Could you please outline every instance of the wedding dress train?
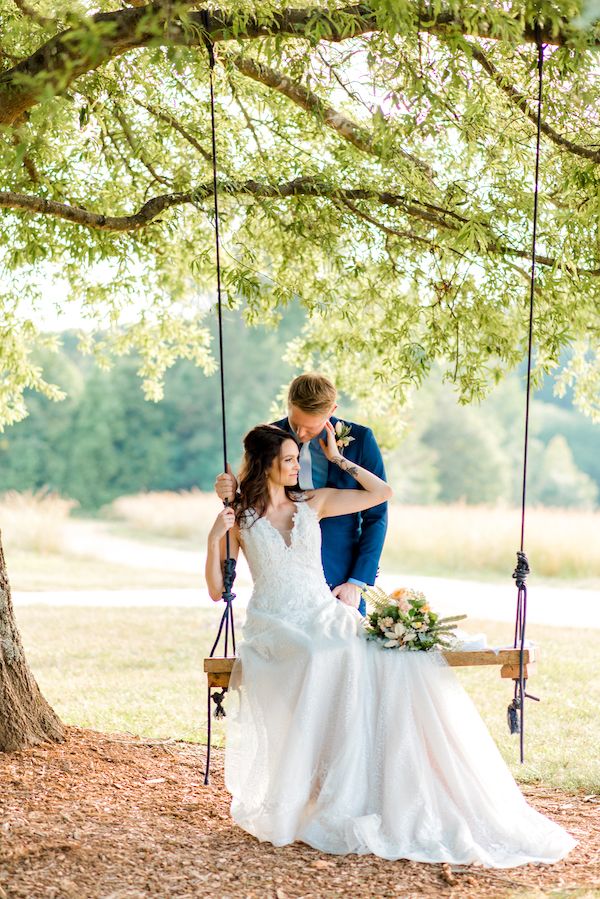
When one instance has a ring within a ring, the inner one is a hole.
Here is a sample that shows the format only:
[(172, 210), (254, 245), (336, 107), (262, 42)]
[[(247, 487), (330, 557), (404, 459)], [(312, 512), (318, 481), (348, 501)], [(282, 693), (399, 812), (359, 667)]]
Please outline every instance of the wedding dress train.
[(279, 847), (297, 840), (329, 853), (373, 853), (383, 858), (507, 867), (533, 862), (554, 862), (566, 855), (576, 843), (563, 829), (528, 806), (474, 706), (439, 653), (386, 650), (364, 638), (358, 613), (334, 599), (325, 582), (320, 561), (320, 529), (315, 512), (304, 502), (298, 503), (289, 545), (265, 517), (241, 529), (241, 542), (255, 582), (238, 657), (231, 678), (227, 714), (226, 785), (232, 796), (231, 814), (242, 829)]

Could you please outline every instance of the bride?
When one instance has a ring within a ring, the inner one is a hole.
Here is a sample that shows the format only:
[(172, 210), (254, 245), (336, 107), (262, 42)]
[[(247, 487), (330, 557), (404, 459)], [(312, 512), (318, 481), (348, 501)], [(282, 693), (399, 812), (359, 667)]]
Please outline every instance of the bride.
[(217, 517), (209, 535), (205, 578), (212, 598), (219, 601), (223, 589), (222, 562), (227, 531), (233, 557), (243, 548), (254, 582), (241, 644), (230, 682), (225, 782), (232, 796), (232, 818), (251, 835), (280, 847), (298, 840), (330, 854), (373, 853), (383, 858), (507, 867), (533, 862), (554, 862), (565, 856), (576, 843), (563, 829), (527, 805), (476, 710), (440, 653), (388, 651), (365, 639), (358, 611), (335, 600), (325, 581), (321, 564), (319, 518), (359, 512), (390, 499), (391, 490), (384, 481), (340, 455), (332, 426), (327, 422), (326, 442), (320, 441), (327, 459), (357, 480), (363, 490), (318, 489), (306, 494), (298, 492), (299, 446), (290, 434), (272, 425), (260, 425), (247, 433), (239, 495)]

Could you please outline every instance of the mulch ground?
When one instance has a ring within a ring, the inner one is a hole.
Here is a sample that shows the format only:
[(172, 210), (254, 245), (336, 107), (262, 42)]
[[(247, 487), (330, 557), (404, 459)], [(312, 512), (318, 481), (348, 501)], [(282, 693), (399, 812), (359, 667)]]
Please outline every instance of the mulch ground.
[(231, 823), (223, 780), (223, 754), (215, 751), (211, 787), (203, 786), (204, 748), (177, 742), (153, 743), (127, 735), (99, 733), (72, 728), (65, 744), (43, 746), (0, 756), (0, 899), (10, 897), (79, 899), (144, 899), (148, 896), (181, 899), (192, 897), (284, 899), (311, 897), (454, 897), (600, 896), (600, 796), (573, 795), (540, 786), (524, 788), (530, 803), (571, 831), (580, 842), (568, 859), (553, 866), (530, 866), (497, 872), (474, 867), (455, 867), (399, 861), (391, 863), (372, 857), (329, 857), (300, 844), (280, 849), (258, 842)]

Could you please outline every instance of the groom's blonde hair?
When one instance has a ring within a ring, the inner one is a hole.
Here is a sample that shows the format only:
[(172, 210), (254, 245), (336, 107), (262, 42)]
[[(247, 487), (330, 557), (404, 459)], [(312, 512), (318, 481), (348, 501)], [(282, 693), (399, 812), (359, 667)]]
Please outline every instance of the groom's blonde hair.
[(329, 379), (320, 373), (310, 372), (297, 376), (290, 385), (288, 393), (288, 404), (296, 407), (306, 413), (315, 415), (327, 413), (335, 403), (337, 398), (337, 392), (335, 387)]

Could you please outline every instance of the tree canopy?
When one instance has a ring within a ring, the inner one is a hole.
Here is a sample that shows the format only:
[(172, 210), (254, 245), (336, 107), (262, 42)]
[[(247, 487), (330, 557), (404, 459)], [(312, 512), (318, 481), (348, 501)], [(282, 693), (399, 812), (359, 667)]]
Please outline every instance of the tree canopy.
[(290, 360), (329, 369), (349, 392), (360, 396), (378, 384), (397, 402), (441, 360), (461, 399), (478, 398), (523, 357), (526, 338), (535, 138), (536, 34), (546, 43), (534, 356), (539, 373), (557, 369), (567, 347), (573, 351), (559, 378), (573, 387), (578, 405), (599, 416), (600, 180), (600, 26), (578, 24), (581, 7), (573, 0), (415, 3), (411, 0), (376, 0), (360, 4), (234, 0), (218, 9), (191, 2), (0, 0), (0, 206), (2, 289), (0, 300), (0, 421), (11, 422), (24, 415), (23, 391), (27, 386), (54, 393), (30, 354), (39, 336), (33, 323), (49, 278), (58, 276), (64, 286), (63, 308), (77, 301), (102, 334), (88, 339), (102, 359), (111, 352), (139, 351), (148, 396), (158, 397), (163, 372), (181, 355), (210, 370), (214, 367), (206, 318), (215, 291), (207, 40), (214, 44), (224, 283), (230, 305), (244, 304), (249, 321), (275, 320), (297, 298), (309, 313), (306, 329), (290, 350)]

